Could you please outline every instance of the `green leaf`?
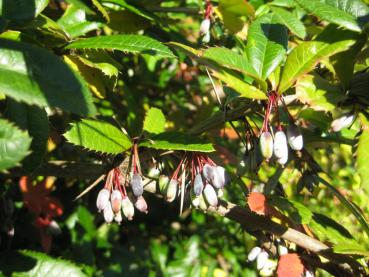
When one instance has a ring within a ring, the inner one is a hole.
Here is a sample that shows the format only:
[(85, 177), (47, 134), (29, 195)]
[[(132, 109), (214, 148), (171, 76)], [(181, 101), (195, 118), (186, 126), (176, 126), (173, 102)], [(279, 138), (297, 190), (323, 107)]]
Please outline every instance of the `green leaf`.
[(98, 0), (92, 0), (92, 2), (95, 7), (101, 14), (105, 19), (108, 23), (110, 20), (110, 18), (108, 12), (106, 10)]
[(344, 92), (338, 86), (331, 84), (325, 79), (319, 76), (320, 75), (306, 75), (300, 78), (296, 84), (296, 94), (300, 102), (309, 106), (313, 109), (319, 111), (332, 111), (337, 108), (337, 104), (345, 98)]
[(251, 17), (254, 15), (255, 11), (252, 5), (246, 1), (242, 0), (220, 0), (218, 8), (215, 10), (219, 12), (220, 17), (224, 23), (225, 27), (233, 33), (237, 33), (239, 31), (243, 28), (244, 22), (242, 19), (243, 16)]
[[(342, 40), (336, 41), (314, 41), (304, 42), (300, 44), (295, 48), (291, 52), (288, 56), (283, 70), (280, 82), (278, 88), (279, 93), (282, 93), (292, 86), (297, 79), (303, 75), (314, 69), (315, 65), (323, 59), (345, 50), (355, 43), (355, 41), (351, 39), (346, 39), (342, 36)], [(338, 34), (338, 30), (336, 33)]]
[(117, 128), (109, 123), (102, 121), (83, 119), (82, 121), (76, 122), (71, 124), (72, 128), (67, 132), (64, 135), (68, 142), (75, 144), (94, 151), (111, 154), (118, 154), (123, 152), (129, 149), (132, 145), (130, 138)]
[(367, 4), (366, 4), (361, 0), (321, 0), (321, 2), (334, 7), (340, 10), (350, 14), (356, 18), (359, 22), (360, 23), (364, 24), (365, 23), (369, 20), (367, 16), (369, 13), (369, 8)]
[(11, 99), (7, 99), (7, 105), (6, 116), (12, 121), (17, 124), (17, 126), (23, 130), (28, 132), (32, 139), (30, 150), (31, 150), (31, 154), (23, 160), (23, 164), (26, 169), (31, 172), (38, 167), (41, 163), (46, 153), (47, 142), (49, 135), (49, 123), (47, 114), (45, 110), (40, 108), (36, 106), (30, 106), (23, 103), (19, 103)]
[(65, 276), (82, 277), (86, 276), (78, 266), (69, 261), (58, 258), (58, 259), (49, 256), (43, 253), (27, 250), (22, 250), (15, 252), (2, 252), (0, 260), (0, 273), (4, 274), (7, 276), (40, 276), (57, 277), (61, 276), (61, 272)]
[(288, 39), (287, 32), (287, 28), (276, 21), (276, 16), (272, 14), (267, 14), (252, 22), (248, 31), (248, 40), (246, 50), (248, 61), (251, 63), (258, 74), (262, 79), (266, 79), (276, 68), (283, 60), (286, 52)]
[(211, 152), (215, 151), (212, 144), (199, 137), (186, 134), (187, 133), (175, 132), (164, 132), (150, 138), (150, 140), (145, 141), (141, 142), (139, 146), (150, 148), (166, 150), (182, 150), (186, 151), (207, 152)]
[(290, 218), (291, 219), (297, 224), (309, 224), (312, 218), (313, 214), (309, 209), (302, 204), (296, 201), (289, 200), (285, 198), (277, 196), (271, 196), (268, 202)]
[(29, 154), (29, 147), (31, 143), (31, 139), (26, 132), (22, 131), (15, 126), (4, 119), (0, 119), (0, 171), (7, 169), (16, 165), (26, 156)]
[(56, 56), (44, 49), (24, 43), (4, 39), (0, 39), (0, 91), (6, 95), (18, 101), (22, 101), (28, 104), (33, 104), (42, 107), (48, 106), (53, 107), (55, 106), (67, 111), (82, 115), (91, 115), (95, 114), (96, 110), (93, 104), (91, 95), (86, 84), (82, 78), (74, 72)]
[(362, 132), (359, 138), (357, 147), (356, 152), (357, 159), (356, 160), (356, 164), (357, 170), (361, 178), (361, 185), (364, 190), (368, 193), (369, 193), (369, 151), (368, 152), (369, 146), (369, 122), (365, 116), (360, 114), (360, 118), (362, 123)]
[(128, 3), (124, 0), (104, 0), (101, 2), (109, 3), (113, 3), (118, 5), (133, 13), (151, 21), (158, 21), (158, 17), (154, 14), (148, 11), (141, 7), (139, 8), (133, 5)]
[(330, 5), (323, 3), (319, 0), (295, 0), (302, 8), (323, 20), (333, 23), (352, 31), (361, 32), (361, 29), (359, 25), (354, 16), (340, 9)]
[(349, 240), (344, 240), (346, 241), (342, 241), (338, 244), (333, 247), (334, 252), (336, 253), (348, 255), (356, 255), (369, 257), (369, 250), (365, 248), (362, 244), (360, 244), (355, 241)]
[(228, 71), (214, 71), (213, 74), (214, 76), (224, 82), (228, 86), (240, 93), (239, 97), (242, 97), (254, 99), (267, 99), (266, 94), (252, 85), (247, 84), (246, 82), (232, 74), (227, 72)]
[(160, 109), (156, 108), (150, 108), (147, 112), (145, 117), (143, 126), (143, 130), (149, 133), (150, 134), (158, 134), (164, 132), (165, 128), (165, 124), (166, 120), (164, 115)]
[(17, 22), (20, 21), (26, 21), (35, 18), (45, 9), (48, 4), (49, 0), (26, 0), (28, 1), (20, 0), (0, 0), (0, 18), (5, 18), (5, 19)]
[(296, 35), (302, 39), (304, 39), (306, 35), (306, 32), (304, 24), (292, 13), (284, 9), (276, 7), (271, 7), (271, 9), (274, 13), (276, 22), (280, 23), (286, 26), (292, 33)]
[(99, 49), (118, 50), (126, 52), (139, 53), (155, 55), (162, 57), (168, 57), (172, 58), (175, 57), (169, 48), (158, 41), (149, 37), (142, 35), (111, 35), (109, 36), (101, 36), (84, 39), (73, 42), (66, 47), (68, 49)]

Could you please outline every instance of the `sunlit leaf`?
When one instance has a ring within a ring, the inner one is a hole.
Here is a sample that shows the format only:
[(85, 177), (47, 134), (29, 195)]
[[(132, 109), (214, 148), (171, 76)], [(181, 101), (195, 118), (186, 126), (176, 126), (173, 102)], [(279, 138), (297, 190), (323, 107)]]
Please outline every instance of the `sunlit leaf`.
[(162, 133), (165, 129), (165, 124), (166, 120), (164, 115), (160, 109), (156, 108), (150, 108), (147, 112), (144, 121), (143, 130), (149, 133), (150, 134), (157, 134)]

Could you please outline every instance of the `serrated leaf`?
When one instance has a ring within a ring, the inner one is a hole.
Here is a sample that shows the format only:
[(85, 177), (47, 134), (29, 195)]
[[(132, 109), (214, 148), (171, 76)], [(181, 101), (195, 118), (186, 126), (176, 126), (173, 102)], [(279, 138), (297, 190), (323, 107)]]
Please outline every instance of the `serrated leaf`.
[(31, 251), (27, 250), (22, 250), (15, 252), (3, 252), (1, 256), (0, 263), (0, 272), (8, 276), (38, 276), (59, 277), (61, 273), (65, 276), (82, 277), (86, 276), (78, 266), (69, 261), (58, 258), (58, 259), (52, 257), (40, 252)]
[(304, 39), (306, 35), (306, 32), (304, 24), (292, 13), (284, 9), (276, 7), (271, 7), (271, 9), (275, 15), (275, 20), (280, 23), (286, 26), (292, 33), (296, 35), (302, 39)]
[(79, 75), (75, 73), (64, 63), (56, 56), (44, 49), (29, 44), (2, 39), (0, 39), (0, 91), (6, 95), (16, 100), (42, 107), (48, 106), (53, 107), (55, 106), (67, 111), (82, 115), (91, 115), (95, 114), (96, 110), (93, 104), (91, 95), (85, 82)]
[(83, 39), (73, 42), (66, 47), (66, 49), (95, 49), (114, 50), (118, 50), (126, 52), (139, 53), (155, 55), (162, 57), (168, 57), (173, 58), (175, 57), (169, 48), (158, 41), (149, 37), (142, 35), (111, 35), (109, 36), (102, 36), (94, 37)]
[(30, 148), (31, 154), (23, 160), (23, 164), (26, 170), (30, 171), (30, 172), (37, 168), (41, 163), (46, 153), (47, 142), (49, 135), (49, 123), (47, 114), (45, 110), (40, 108), (36, 106), (31, 106), (8, 99), (7, 104), (6, 116), (13, 122), (17, 124), (17, 126), (23, 130), (28, 132), (32, 139), (32, 142)]
[(166, 150), (182, 150), (186, 151), (207, 152), (211, 152), (215, 151), (212, 144), (199, 137), (190, 135), (184, 133), (176, 132), (164, 132), (152, 137), (148, 140), (141, 142), (139, 146), (150, 148)]
[[(295, 48), (291, 52), (288, 56), (284, 67), (282, 73), (281, 79), (278, 88), (279, 93), (282, 93), (292, 86), (297, 79), (303, 75), (314, 69), (315, 65), (323, 59), (345, 50), (355, 43), (355, 41), (351, 39), (343, 37), (341, 39), (343, 40), (336, 40), (336, 36), (338, 36), (339, 30), (333, 34), (331, 34), (334, 39), (329, 39), (329, 41), (314, 41), (304, 42), (300, 44)], [(324, 39), (323, 35), (321, 39)], [(327, 33), (327, 37), (329, 36)]]
[(111, 77), (117, 78), (119, 74), (119, 70), (123, 69), (122, 65), (115, 60), (107, 53), (103, 51), (101, 51), (97, 52), (92, 50), (90, 51), (86, 51), (82, 54), (84, 55), (79, 55), (78, 57), (85, 65), (98, 69), (106, 75), (106, 76)]
[(342, 101), (345, 97), (345, 95), (341, 88), (330, 83), (318, 75), (306, 75), (301, 77), (296, 84), (296, 94), (300, 102), (309, 106), (313, 109), (319, 111), (333, 111), (337, 106), (338, 102)]
[(359, 25), (354, 16), (340, 9), (330, 5), (323, 3), (319, 0), (295, 0), (299, 5), (307, 11), (315, 15), (321, 19), (338, 25), (352, 31), (361, 32), (361, 29)]
[(239, 97), (242, 97), (254, 99), (267, 99), (266, 94), (252, 85), (247, 84), (246, 82), (232, 74), (226, 71), (214, 71), (213, 74), (214, 76), (222, 81), (228, 86), (240, 93)]
[(48, 4), (49, 0), (26, 0), (28, 1), (20, 0), (0, 0), (0, 18), (2, 18), (13, 21), (24, 21), (29, 20), (35, 18), (45, 9)]
[(271, 196), (269, 202), (272, 205), (285, 214), (297, 224), (309, 224), (312, 218), (313, 214), (309, 209), (302, 204), (296, 201), (286, 199), (286, 198), (275, 196)]
[(64, 135), (68, 142), (81, 146), (94, 151), (111, 154), (118, 154), (123, 152), (131, 148), (132, 144), (130, 138), (117, 128), (109, 123), (103, 121), (84, 119), (82, 121), (76, 122), (71, 124), (72, 128), (67, 132)]
[(149, 133), (150, 134), (158, 134), (164, 132), (165, 128), (165, 124), (166, 120), (164, 115), (160, 109), (156, 108), (150, 108), (147, 112), (145, 117), (143, 126), (143, 130)]
[(272, 14), (267, 14), (252, 22), (248, 31), (248, 40), (246, 50), (248, 61), (251, 63), (258, 74), (262, 79), (266, 79), (276, 68), (282, 61), (286, 53), (288, 39), (286, 27), (276, 21), (276, 16)]
[(95, 7), (101, 14), (109, 24), (110, 21), (110, 18), (108, 12), (106, 10), (98, 0), (92, 0), (92, 3)]
[(359, 138), (357, 147), (356, 152), (357, 157), (356, 162), (356, 166), (359, 174), (361, 178), (361, 185), (364, 189), (366, 191), (369, 193), (369, 150), (368, 152), (369, 146), (369, 122), (365, 116), (361, 114), (360, 118), (362, 123), (362, 132)]
[(31, 139), (26, 132), (22, 131), (15, 126), (4, 119), (0, 119), (0, 171), (7, 169), (16, 165), (26, 156), (29, 154), (29, 148), (31, 143)]

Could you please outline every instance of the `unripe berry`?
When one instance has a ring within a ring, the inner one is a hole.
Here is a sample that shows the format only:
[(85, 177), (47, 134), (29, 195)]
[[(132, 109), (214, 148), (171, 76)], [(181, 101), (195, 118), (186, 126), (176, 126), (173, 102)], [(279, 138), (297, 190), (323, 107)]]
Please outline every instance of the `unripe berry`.
[(141, 196), (139, 197), (138, 197), (135, 203), (135, 207), (141, 212), (145, 213), (149, 212), (147, 210), (148, 206), (147, 208), (147, 203), (144, 198), (145, 197)]
[(207, 18), (203, 20), (200, 25), (200, 35), (207, 35), (205, 34), (209, 33), (210, 27), (211, 24), (210, 19)]
[(114, 218), (114, 214), (111, 206), (111, 204), (108, 200), (108, 203), (106, 207), (104, 208), (103, 213), (104, 219), (106, 223), (110, 223), (112, 222)]
[(141, 196), (143, 193), (143, 184), (142, 177), (138, 174), (134, 174), (131, 179), (130, 185), (131, 185), (132, 190), (133, 194), (137, 197)]
[(112, 209), (114, 213), (118, 213), (119, 212), (121, 208), (122, 196), (120, 191), (118, 190), (113, 190), (111, 194), (110, 200), (111, 202)]
[(218, 200), (217, 195), (214, 189), (211, 185), (207, 184), (206, 184), (203, 191), (204, 197), (207, 202), (210, 206), (216, 207), (218, 204)]
[(345, 128), (349, 127), (353, 122), (355, 118), (355, 115), (353, 114), (346, 114), (334, 120), (331, 124), (331, 128), (334, 132), (338, 132)]
[(201, 194), (199, 197), (199, 208), (202, 210), (207, 210), (208, 207), (204, 197), (203, 195), (205, 194)]
[(172, 179), (169, 183), (166, 192), (166, 200), (169, 202), (173, 202), (176, 197), (177, 193), (178, 183), (176, 180)]
[(256, 259), (261, 252), (263, 250), (259, 247), (256, 247), (252, 248), (248, 255), (248, 261), (252, 262), (253, 261)]
[(168, 176), (165, 175), (161, 175), (159, 178), (158, 185), (159, 183), (159, 189), (162, 194), (165, 195), (168, 187), (169, 183), (170, 180), (169, 180)]
[(259, 254), (257, 258), (257, 269), (260, 270), (266, 265), (269, 255), (266, 251), (262, 250)]
[(271, 134), (268, 131), (266, 132), (261, 133), (259, 143), (261, 152), (264, 158), (268, 160), (272, 157), (273, 151), (273, 139)]
[(192, 188), (191, 192), (190, 197), (191, 195), (191, 201), (192, 205), (196, 208), (198, 208), (200, 204), (200, 196), (195, 195), (194, 191), (193, 190)]
[(123, 213), (128, 220), (132, 220), (134, 215), (134, 207), (132, 203), (128, 197), (124, 197), (122, 201), (122, 209)]
[(287, 136), (288, 142), (291, 148), (291, 149), (299, 151), (300, 150), (303, 148), (303, 137), (298, 126), (294, 124), (287, 126)]
[(201, 195), (202, 191), (203, 191), (204, 185), (202, 177), (200, 173), (199, 173), (197, 174), (196, 175), (194, 180), (194, 184), (193, 186), (194, 194), (197, 196)]
[(107, 206), (109, 202), (110, 195), (110, 191), (108, 189), (104, 188), (105, 189), (100, 190), (97, 197), (96, 204), (97, 208), (99, 212), (105, 209)]
[(274, 140), (274, 154), (277, 159), (284, 157), (288, 151), (287, 140), (285, 133), (282, 131), (278, 131), (275, 133)]

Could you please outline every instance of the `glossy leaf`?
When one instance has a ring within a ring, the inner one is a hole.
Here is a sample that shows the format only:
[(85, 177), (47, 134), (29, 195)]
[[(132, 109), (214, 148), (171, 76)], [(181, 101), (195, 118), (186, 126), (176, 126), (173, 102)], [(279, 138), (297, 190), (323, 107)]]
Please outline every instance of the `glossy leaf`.
[(78, 145), (93, 151), (111, 154), (118, 154), (123, 152), (129, 149), (132, 145), (131, 139), (116, 127), (107, 122), (94, 120), (84, 119), (84, 120), (77, 122), (71, 124), (71, 129), (67, 132), (64, 135), (68, 142)]
[(29, 147), (31, 143), (31, 139), (26, 132), (22, 131), (18, 128), (4, 119), (0, 119), (0, 171), (7, 169), (16, 165), (26, 156), (30, 153), (29, 151)]
[(150, 134), (158, 134), (164, 132), (165, 128), (165, 124), (166, 120), (164, 115), (160, 109), (156, 108), (150, 108), (147, 112), (145, 118), (143, 128), (143, 130), (149, 133)]
[(363, 24), (367, 22), (368, 22), (369, 18), (368, 17), (369, 12), (369, 8), (367, 4), (363, 3), (365, 2), (361, 0), (324, 0), (320, 1), (322, 2), (354, 16), (358, 21), (358, 22)]
[(140, 146), (145, 147), (157, 149), (168, 150), (181, 150), (188, 151), (207, 152), (211, 152), (215, 151), (212, 144), (199, 137), (186, 134), (187, 133), (173, 132), (164, 132), (152, 137), (148, 140), (141, 143), (140, 142)]
[(294, 0), (302, 7), (309, 12), (315, 15), (321, 19), (338, 25), (352, 31), (361, 32), (361, 29), (355, 17), (348, 13), (340, 9), (335, 7), (328, 4), (322, 3), (322, 1), (316, 0)]
[(23, 0), (0, 0), (0, 18), (4, 18), (8, 20), (15, 21), (23, 21), (30, 20), (37, 17), (46, 7), (49, 1), (47, 0), (29, 0), (25, 1)]
[(18, 101), (24, 102), (28, 104), (34, 104), (43, 107), (48, 106), (52, 107), (56, 106), (64, 110), (83, 115), (92, 115), (96, 111), (90, 94), (85, 82), (79, 75), (74, 72), (56, 56), (46, 50), (24, 43), (0, 39), (0, 91), (6, 95)]
[(246, 51), (249, 63), (252, 64), (257, 73), (262, 79), (266, 79), (282, 61), (286, 53), (288, 37), (287, 36), (287, 28), (276, 21), (276, 16), (272, 14), (266, 14), (251, 23), (248, 33), (248, 40), (246, 48)]
[(171, 58), (175, 57), (169, 48), (158, 41), (149, 37), (142, 35), (112, 35), (108, 36), (104, 36), (94, 37), (83, 39), (73, 42), (66, 47), (68, 49), (91, 49), (118, 50), (126, 52), (138, 53), (156, 55), (162, 57), (169, 57)]
[(0, 263), (0, 273), (6, 274), (8, 276), (41, 276), (58, 277), (61, 273), (66, 276), (80, 277), (84, 277), (86, 276), (81, 269), (71, 262), (66, 260), (53, 258), (45, 254), (44, 253), (26, 250), (21, 250), (16, 252), (3, 252), (1, 256)]
[(296, 35), (302, 39), (304, 39), (306, 35), (306, 32), (304, 24), (292, 13), (284, 9), (276, 7), (271, 7), (271, 11), (272, 10), (275, 17), (276, 22), (280, 23), (286, 26), (292, 33)]

